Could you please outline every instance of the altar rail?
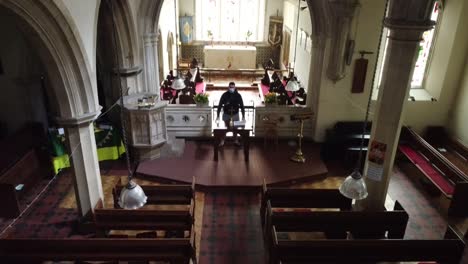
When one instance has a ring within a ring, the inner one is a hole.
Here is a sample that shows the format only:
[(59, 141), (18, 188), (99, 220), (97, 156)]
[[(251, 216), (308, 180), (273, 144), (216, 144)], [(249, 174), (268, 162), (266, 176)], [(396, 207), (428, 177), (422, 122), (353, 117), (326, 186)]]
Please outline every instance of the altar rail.
[(212, 110), (211, 106), (200, 107), (194, 104), (182, 105), (176, 104), (172, 104), (167, 106), (166, 111), (166, 125), (168, 133), (173, 133), (177, 137), (210, 137), (212, 133)]
[[(251, 77), (253, 83), (258, 77), (262, 77), (266, 70), (258, 68), (256, 69), (236, 69), (214, 68), (200, 68), (200, 73), (203, 77), (207, 78), (208, 82), (212, 82), (211, 81), (212, 76), (222, 75), (225, 76), (232, 76), (241, 75), (244, 77)], [(177, 72), (187, 72), (190, 68), (188, 67), (178, 67)], [(283, 75), (287, 74), (288, 70), (274, 69), (274, 71)]]
[[(296, 121), (291, 120), (291, 115), (297, 114), (311, 112), (310, 108), (299, 106), (292, 106), (282, 105), (280, 106), (260, 106), (256, 107), (255, 116), (255, 136), (263, 137), (265, 133), (265, 129), (268, 125), (266, 121), (273, 119), (277, 119), (276, 129), (279, 137), (297, 137), (299, 131), (300, 125), (299, 121), (295, 120)], [(303, 133), (305, 138), (313, 136), (313, 118), (311, 119), (305, 120), (304, 125)]]
[[(179, 105), (168, 105), (166, 109), (166, 119), (167, 131), (175, 134), (176, 137), (211, 137), (213, 125), (216, 118), (217, 105), (211, 106), (201, 107), (194, 105)], [(277, 106), (273, 107), (257, 106), (245, 106), (247, 124), (251, 126), (253, 131), (252, 136), (259, 137), (263, 137), (266, 125), (265, 120), (273, 118), (277, 119), (276, 129), (279, 137), (292, 138), (296, 138), (299, 131), (299, 122), (290, 120), (292, 115), (301, 113), (310, 112), (310, 108), (297, 106)], [(305, 137), (313, 135), (313, 120), (306, 120), (304, 124), (304, 133)]]

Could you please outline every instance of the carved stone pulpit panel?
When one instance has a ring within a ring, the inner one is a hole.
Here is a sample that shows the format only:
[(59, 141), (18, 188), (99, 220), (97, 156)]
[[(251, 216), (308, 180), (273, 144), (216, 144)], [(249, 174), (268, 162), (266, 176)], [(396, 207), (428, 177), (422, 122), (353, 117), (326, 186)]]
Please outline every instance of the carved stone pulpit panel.
[(154, 104), (146, 104), (144, 107), (138, 106), (138, 99), (151, 96), (151, 94), (133, 94), (133, 95), (125, 97), (125, 107), (126, 117), (129, 124), (127, 133), (129, 136), (131, 146), (133, 147), (137, 155), (137, 160), (139, 161), (158, 158), (160, 155), (160, 149), (167, 141), (167, 136), (165, 112), (166, 110), (167, 102), (163, 101), (155, 101)]

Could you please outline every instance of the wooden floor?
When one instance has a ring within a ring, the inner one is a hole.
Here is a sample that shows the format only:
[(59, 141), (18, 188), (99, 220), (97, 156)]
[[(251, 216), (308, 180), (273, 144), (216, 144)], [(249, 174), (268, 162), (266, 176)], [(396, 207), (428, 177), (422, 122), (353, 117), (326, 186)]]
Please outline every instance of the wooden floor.
[(154, 179), (188, 183), (192, 182), (192, 178), (195, 177), (197, 186), (207, 188), (226, 187), (252, 188), (257, 189), (261, 187), (264, 178), (268, 185), (288, 185), (303, 182), (309, 182), (322, 179), (327, 176), (328, 171), (319, 154), (319, 146), (312, 143), (304, 143), (303, 151), (307, 161), (303, 164), (293, 162), (288, 159), (296, 150), (296, 146), (291, 146), (285, 141), (280, 143), (277, 149), (273, 146), (264, 147), (263, 141), (251, 142), (249, 163), (244, 161), (243, 149), (235, 146), (230, 142), (226, 142), (225, 146), (219, 151), (219, 162), (213, 161), (213, 145), (206, 141), (188, 141), (185, 145), (184, 153), (179, 157), (157, 159), (140, 163), (137, 169), (137, 177), (144, 179)]

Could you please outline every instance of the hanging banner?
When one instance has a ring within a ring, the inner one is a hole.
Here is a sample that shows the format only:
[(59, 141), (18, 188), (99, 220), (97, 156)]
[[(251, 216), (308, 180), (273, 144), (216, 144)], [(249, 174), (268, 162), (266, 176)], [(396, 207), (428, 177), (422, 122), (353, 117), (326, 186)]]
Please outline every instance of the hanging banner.
[(179, 18), (180, 39), (182, 43), (187, 44), (187, 43), (191, 43), (193, 38), (193, 17), (191, 16), (183, 16)]

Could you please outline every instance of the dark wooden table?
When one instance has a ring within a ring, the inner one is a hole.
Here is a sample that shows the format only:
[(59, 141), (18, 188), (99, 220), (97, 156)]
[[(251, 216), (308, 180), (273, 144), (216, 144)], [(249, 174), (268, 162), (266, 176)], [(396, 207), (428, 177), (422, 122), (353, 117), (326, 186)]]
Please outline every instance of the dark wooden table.
[(221, 139), (227, 134), (225, 133), (231, 132), (239, 134), (242, 138), (242, 140), (244, 151), (244, 158), (247, 163), (249, 159), (250, 135), (251, 129), (243, 127), (227, 127), (223, 125), (219, 127), (217, 127), (213, 129), (214, 141), (214, 160), (218, 162), (218, 157), (219, 145), (221, 141)]

